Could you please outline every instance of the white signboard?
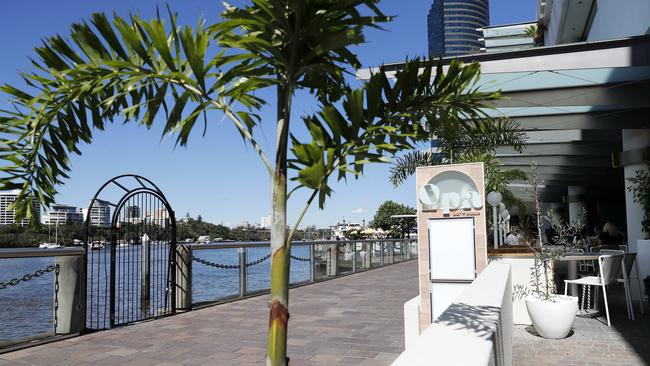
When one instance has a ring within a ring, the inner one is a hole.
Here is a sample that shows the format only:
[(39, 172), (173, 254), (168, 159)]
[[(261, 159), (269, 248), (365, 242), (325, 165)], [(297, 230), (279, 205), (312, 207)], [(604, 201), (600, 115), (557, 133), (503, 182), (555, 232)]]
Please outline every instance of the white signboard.
[(451, 218), (429, 219), (429, 233), (430, 281), (474, 281), (475, 275), (474, 219), (471, 216), (466, 218)]

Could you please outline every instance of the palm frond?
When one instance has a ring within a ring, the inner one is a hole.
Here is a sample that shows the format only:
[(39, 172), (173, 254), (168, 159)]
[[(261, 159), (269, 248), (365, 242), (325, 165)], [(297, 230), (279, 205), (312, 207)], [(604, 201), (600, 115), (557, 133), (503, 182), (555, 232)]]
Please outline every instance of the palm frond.
[(409, 177), (415, 173), (416, 168), (426, 166), (439, 165), (443, 163), (443, 159), (439, 154), (423, 151), (413, 151), (396, 158), (390, 169), (389, 180), (394, 187), (397, 187), (405, 182)]

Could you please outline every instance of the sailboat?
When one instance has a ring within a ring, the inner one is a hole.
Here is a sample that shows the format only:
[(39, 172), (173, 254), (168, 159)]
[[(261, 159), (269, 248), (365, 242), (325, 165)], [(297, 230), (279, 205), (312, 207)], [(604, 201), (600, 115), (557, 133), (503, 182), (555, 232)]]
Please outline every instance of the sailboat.
[[(51, 249), (60, 248), (63, 246), (58, 244), (58, 220), (55, 226), (55, 242), (53, 243), (49, 242), (39, 244), (39, 248), (44, 249)], [(48, 221), (48, 241), (50, 241), (50, 224)]]

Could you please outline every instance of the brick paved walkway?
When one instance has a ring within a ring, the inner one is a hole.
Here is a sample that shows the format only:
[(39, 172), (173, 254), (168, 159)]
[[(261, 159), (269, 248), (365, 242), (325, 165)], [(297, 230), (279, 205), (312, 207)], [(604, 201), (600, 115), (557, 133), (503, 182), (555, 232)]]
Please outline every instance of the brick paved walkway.
[[(267, 295), (211, 307), (171, 317), (74, 338), (0, 355), (0, 365), (194, 365), (239, 365), (264, 364), (265, 353), (266, 327), (268, 320)], [(412, 261), (290, 290), (290, 312), (289, 354), (292, 366), (303, 365), (388, 365), (403, 349), (403, 303), (418, 294), (416, 261)]]
[[(267, 315), (266, 296), (253, 298), (207, 308), (167, 318), (101, 332), (0, 355), (0, 365), (157, 365), (161, 366), (184, 365), (239, 365), (264, 364)], [(417, 271), (415, 262), (409, 262), (291, 290), (291, 315), (289, 341), (290, 365), (389, 365), (403, 349), (403, 303), (417, 294)], [(573, 335), (563, 340), (547, 340), (534, 335), (531, 327), (515, 326), (513, 351), (515, 366), (573, 365), (650, 365), (650, 316), (647, 314), (633, 322), (627, 320), (621, 293), (609, 296), (615, 299), (612, 311), (613, 327), (608, 327), (602, 323), (603, 319), (576, 318)]]
[(530, 326), (516, 326), (514, 333), (514, 347), (513, 351), (514, 365), (533, 366), (560, 365), (564, 366), (583, 365), (595, 366), (650, 365), (650, 318), (647, 305), (643, 317), (639, 313), (638, 303), (635, 303), (636, 321), (628, 320), (624, 300), (623, 288), (619, 286), (608, 291), (610, 299), (610, 317), (612, 321), (612, 326), (608, 327), (604, 315), (596, 319), (590, 318), (578, 317), (574, 323), (573, 332), (569, 337), (561, 340), (550, 340), (539, 337)]

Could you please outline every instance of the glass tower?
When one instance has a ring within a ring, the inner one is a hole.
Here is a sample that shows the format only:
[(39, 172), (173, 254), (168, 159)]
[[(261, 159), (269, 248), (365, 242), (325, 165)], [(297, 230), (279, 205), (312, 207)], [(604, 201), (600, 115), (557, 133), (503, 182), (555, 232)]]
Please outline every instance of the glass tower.
[(488, 0), (434, 0), (428, 15), (428, 34), (429, 56), (431, 58), (460, 56), (465, 54), (478, 53), (484, 45), (478, 39), (482, 37), (481, 32), (476, 29), (488, 26), (489, 22), (489, 5)]

